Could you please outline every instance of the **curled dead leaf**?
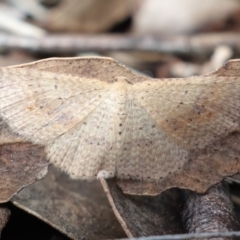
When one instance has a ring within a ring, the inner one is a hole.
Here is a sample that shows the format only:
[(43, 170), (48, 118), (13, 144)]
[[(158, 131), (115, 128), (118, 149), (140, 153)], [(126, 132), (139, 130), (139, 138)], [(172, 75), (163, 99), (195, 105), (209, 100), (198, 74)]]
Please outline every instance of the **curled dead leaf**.
[(44, 150), (42, 146), (33, 145), (33, 144), (25, 142), (21, 137), (11, 131), (7, 124), (0, 119), (0, 189), (1, 187), (0, 201), (1, 203), (7, 201), (22, 188), (42, 178), (46, 175), (48, 166), (49, 164), (46, 159)]
[(62, 173), (51, 167), (49, 169), (49, 174), (44, 179), (29, 186), (24, 189), (12, 198), (12, 201), (14, 205), (35, 216), (61, 232), (72, 239), (114, 239), (126, 237), (122, 229), (114, 215), (99, 182), (95, 181), (91, 182), (81, 181), (72, 181), (66, 174)]
[(178, 189), (171, 189), (170, 191), (166, 191), (160, 195), (152, 197), (153, 196), (132, 196), (124, 194), (113, 179), (106, 179), (100, 178), (101, 182), (106, 194), (115, 214), (123, 228), (128, 237), (156, 236), (161, 235), (172, 234), (176, 234), (183, 233), (183, 227), (181, 224), (180, 207), (182, 202), (180, 190), (179, 192)]

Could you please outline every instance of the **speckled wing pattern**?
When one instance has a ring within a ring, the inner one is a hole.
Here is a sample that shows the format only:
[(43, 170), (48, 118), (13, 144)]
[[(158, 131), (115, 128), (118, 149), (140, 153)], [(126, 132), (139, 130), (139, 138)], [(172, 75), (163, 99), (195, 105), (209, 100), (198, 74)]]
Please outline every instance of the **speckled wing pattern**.
[[(70, 64), (73, 73), (64, 72), (57, 64), (58, 60), (47, 60), (23, 67), (0, 68), (0, 114), (13, 130), (28, 140), (45, 146), (50, 162), (67, 172), (74, 178), (91, 179), (95, 178), (100, 170), (106, 170), (111, 178), (115, 176), (120, 179), (131, 179), (143, 181), (160, 182), (170, 175), (181, 170), (190, 160), (193, 152), (204, 150), (207, 146), (228, 135), (239, 130), (240, 106), (240, 79), (229, 70), (229, 75), (224, 75), (222, 70), (209, 75), (182, 79), (152, 79), (139, 75), (128, 70), (113, 60), (106, 58), (96, 58), (90, 59), (79, 58), (65, 60), (64, 64)], [(240, 68), (240, 63), (234, 62), (235, 69)], [(49, 63), (50, 67), (43, 67), (44, 63)]]

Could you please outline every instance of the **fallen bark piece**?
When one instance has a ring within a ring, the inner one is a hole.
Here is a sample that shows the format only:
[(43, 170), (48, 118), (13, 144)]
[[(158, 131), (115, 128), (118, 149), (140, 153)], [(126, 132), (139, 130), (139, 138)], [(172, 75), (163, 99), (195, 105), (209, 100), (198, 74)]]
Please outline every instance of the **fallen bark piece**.
[(24, 189), (11, 199), (14, 205), (35, 216), (61, 232), (72, 239), (94, 239), (105, 239), (122, 238), (126, 236), (114, 215), (99, 182), (74, 181), (69, 179), (67, 175), (58, 171), (55, 169), (50, 167), (48, 175), (44, 179), (29, 186)]

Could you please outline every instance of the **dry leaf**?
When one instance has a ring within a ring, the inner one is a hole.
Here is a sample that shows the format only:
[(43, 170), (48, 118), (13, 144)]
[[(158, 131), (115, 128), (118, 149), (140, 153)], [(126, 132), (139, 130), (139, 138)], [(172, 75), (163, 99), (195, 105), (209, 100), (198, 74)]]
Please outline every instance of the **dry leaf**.
[(0, 185), (1, 191), (0, 198), (0, 202), (5, 202), (9, 200), (12, 196), (14, 194), (24, 187), (44, 177), (47, 172), (47, 168), (49, 164), (46, 159), (44, 150), (42, 146), (37, 146), (30, 143), (24, 142), (24, 140), (10, 130), (6, 123), (5, 124), (0, 117)]
[(65, 59), (51, 59), (13, 67), (0, 69), (0, 112), (2, 116), (12, 129), (28, 140), (46, 147), (47, 155), (50, 162), (70, 174), (71, 178), (94, 179), (98, 175), (108, 177), (117, 177), (118, 183), (124, 192), (132, 194), (157, 194), (166, 189), (173, 187), (186, 188), (197, 191), (202, 192), (225, 177), (236, 173), (240, 170), (239, 151), (239, 90), (240, 83), (239, 76), (240, 60), (234, 60), (214, 73), (208, 75), (183, 79), (152, 79), (134, 73), (110, 58), (67, 58)]
[(1, 205), (0, 208), (0, 236), (1, 238), (1, 234), (3, 229), (7, 223), (11, 214), (11, 213), (7, 206), (3, 205)]
[(12, 198), (13, 204), (27, 212), (37, 217), (51, 226), (57, 229), (64, 234), (72, 239), (108, 239), (123, 238), (126, 236), (114, 215), (105, 195), (101, 187), (100, 183), (95, 181), (90, 183), (85, 181), (76, 181), (70, 180), (66, 174), (60, 172), (53, 168), (49, 168), (49, 174), (41, 181), (39, 181), (24, 189)]
[(104, 189), (115, 214), (122, 226), (128, 237), (132, 237), (155, 236), (159, 235), (172, 234), (183, 233), (183, 228), (181, 224), (180, 207), (182, 201), (180, 191), (177, 189), (173, 189), (166, 191), (160, 195), (154, 197), (144, 196), (132, 196), (124, 194), (121, 190), (112, 179), (105, 180), (101, 177), (101, 182)]
[(212, 0), (204, 1), (203, 5), (201, 1), (195, 0), (184, 0), (180, 1), (176, 0), (170, 0), (166, 1), (162, 0), (143, 0), (138, 2), (138, 6), (133, 17), (133, 32), (136, 34), (177, 34), (192, 33), (201, 30), (205, 27), (217, 22), (222, 21), (226, 19), (239, 9), (240, 5), (238, 0)]
[(51, 8), (44, 17), (42, 22), (43, 26), (50, 30), (55, 31), (68, 31), (91, 32), (97, 32), (104, 31), (110, 28), (115, 24), (122, 21), (130, 15), (132, 11), (132, 1), (128, 0), (100, 0), (72, 0), (70, 1), (66, 0), (62, 0), (56, 8)]

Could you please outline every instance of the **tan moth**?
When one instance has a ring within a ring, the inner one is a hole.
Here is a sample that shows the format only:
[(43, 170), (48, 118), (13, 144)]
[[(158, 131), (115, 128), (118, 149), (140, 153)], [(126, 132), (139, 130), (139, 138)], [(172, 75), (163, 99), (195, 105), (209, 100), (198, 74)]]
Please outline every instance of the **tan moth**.
[(95, 179), (100, 171), (105, 177), (116, 177), (125, 192), (137, 194), (156, 194), (167, 188), (174, 187), (188, 188), (193, 190), (204, 191), (208, 187), (225, 177), (236, 173), (240, 168), (239, 154), (240, 130), (240, 60), (230, 61), (226, 66), (211, 74), (203, 76), (180, 79), (153, 79), (134, 73), (111, 58), (54, 58), (17, 66), (0, 68), (0, 115), (11, 129), (29, 141), (45, 146), (47, 156), (50, 162), (69, 174), (72, 178), (89, 179)]

